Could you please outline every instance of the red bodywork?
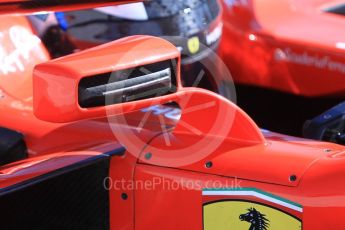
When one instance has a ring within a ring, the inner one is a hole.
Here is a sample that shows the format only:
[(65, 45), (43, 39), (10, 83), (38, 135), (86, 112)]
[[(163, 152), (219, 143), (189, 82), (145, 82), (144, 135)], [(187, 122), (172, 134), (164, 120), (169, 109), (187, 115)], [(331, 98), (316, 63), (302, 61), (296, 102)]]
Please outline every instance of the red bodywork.
[[(112, 229), (226, 229), (227, 223), (220, 227), (210, 227), (207, 221), (207, 202), (216, 198), (208, 197), (207, 189), (238, 188), (264, 192), (274, 197), (293, 203), (294, 210), (282, 206), (272, 201), (266, 201), (250, 196), (238, 198), (248, 203), (248, 210), (256, 202), (262, 203), (291, 216), (297, 217), (305, 229), (344, 229), (345, 207), (345, 147), (334, 144), (295, 138), (260, 130), (255, 124), (240, 108), (220, 96), (202, 89), (178, 87), (177, 92), (167, 96), (150, 99), (122, 107), (127, 112), (132, 108), (133, 112), (122, 115), (125, 119), (112, 123), (103, 118), (56, 124), (40, 120), (34, 116), (32, 97), (32, 72), (34, 65), (50, 60), (42, 44), (38, 43), (28, 50), (29, 60), (22, 52), (18, 58), (24, 69), (18, 69), (20, 65), (16, 62), (11, 64), (12, 70), (1, 79), (2, 96), (0, 100), (0, 126), (16, 130), (24, 134), (29, 151), (28, 159), (0, 167), (0, 192), (10, 187), (48, 173), (118, 148), (126, 147), (126, 153), (121, 157), (112, 157), (110, 165), (109, 177), (113, 181), (162, 181), (177, 185), (176, 189), (168, 188), (162, 183), (158, 183), (148, 189), (138, 189), (112, 186), (109, 191), (110, 203), (110, 225)], [(79, 72), (71, 72), (70, 79), (75, 80), (90, 69), (90, 65), (95, 65), (92, 74), (102, 73), (110, 60), (108, 56), (102, 54), (106, 52), (103, 47), (94, 49), (92, 53), (80, 53), (65, 59), (61, 59), (37, 66), (35, 74), (35, 99), (47, 100), (45, 114), (40, 113), (45, 109), (39, 108), (41, 101), (35, 101), (37, 115), (47, 120), (56, 120), (53, 113), (59, 108), (52, 108), (49, 100), (55, 100), (57, 106), (66, 112), (69, 105), (65, 100), (68, 92), (52, 95), (48, 99), (50, 85), (43, 84), (44, 79), (53, 79), (58, 87), (68, 83), (65, 77), (50, 75), (44, 71), (47, 66), (57, 69), (70, 70), (74, 68), (67, 60), (72, 60), (78, 63)], [(133, 111), (148, 105), (154, 105), (173, 100), (179, 104), (182, 116), (178, 121), (170, 119), (164, 115), (172, 109), (163, 106), (154, 112)], [(24, 16), (14, 16), (9, 20), (0, 20), (1, 31), (6, 39), (11, 28), (19, 25), (37, 40)], [(156, 52), (153, 58), (156, 61), (177, 57), (171, 46), (160, 40), (162, 53)], [(87, 118), (80, 109), (68, 114), (61, 113), (60, 121)], [(5, 40), (1, 47), (7, 54), (18, 52), (12, 40)], [(104, 111), (102, 109), (87, 114), (94, 117), (104, 115)], [(311, 95), (316, 95), (315, 86), (306, 91)], [(121, 53), (112, 46), (115, 60)], [(249, 223), (239, 222), (244, 229), (249, 229)], [(276, 221), (273, 216), (268, 216), (273, 227)], [(130, 57), (138, 57), (138, 50), (134, 50)], [(175, 126), (167, 133), (162, 130), (169, 126)], [(287, 85), (278, 85), (283, 90), (288, 90)], [(125, 38), (119, 42), (129, 42), (132, 38)], [(228, 195), (223, 195), (219, 200), (229, 199)], [(264, 53), (262, 47), (257, 49), (258, 54)], [(127, 193), (128, 199), (123, 199), (123, 193)], [(127, 62), (128, 67), (138, 64)], [(114, 129), (118, 131), (118, 135), (114, 136)], [(150, 45), (147, 51), (156, 47)], [(141, 123), (145, 116), (147, 122)], [(194, 186), (185, 185), (186, 181)], [(258, 64), (257, 68), (266, 68)], [(235, 36), (231, 39), (241, 39)]]
[(294, 1), (286, 0), (280, 1), (258, 0), (224, 0), (224, 33), (222, 47), (225, 62), (229, 67), (236, 82), (278, 90), (299, 95), (312, 97), (323, 96), (345, 96), (344, 82), (345, 64), (344, 38), (345, 34), (342, 29), (345, 24), (344, 16), (326, 11), (335, 6), (341, 6), (341, 1), (326, 1), (322, 0), (304, 1)]

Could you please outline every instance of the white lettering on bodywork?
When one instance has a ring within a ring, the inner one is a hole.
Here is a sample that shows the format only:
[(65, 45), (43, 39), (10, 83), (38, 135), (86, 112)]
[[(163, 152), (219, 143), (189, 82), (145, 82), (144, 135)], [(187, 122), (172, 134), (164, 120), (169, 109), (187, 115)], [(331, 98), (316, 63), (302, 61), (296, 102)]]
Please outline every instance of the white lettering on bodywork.
[(5, 32), (1, 32), (0, 37), (1, 43), (7, 45), (7, 47), (0, 46), (0, 74), (6, 75), (10, 73), (21, 71), (25, 71), (25, 64), (30, 63), (30, 55), (34, 48), (36, 48), (41, 42), (39, 38), (31, 33), (25, 28), (20, 26), (12, 26), (8, 31), (8, 38), (13, 49), (10, 51), (5, 49), (8, 48), (8, 43), (4, 42), (6, 36)]
[(215, 29), (208, 34), (206, 36), (206, 41), (207, 45), (210, 45), (218, 41), (222, 35), (222, 29), (223, 25), (221, 22)]
[(275, 50), (274, 57), (275, 61), (280, 62), (284, 61), (305, 66), (308, 66), (320, 69), (324, 69), (326, 70), (339, 72), (341, 73), (345, 73), (345, 63), (344, 63), (337, 61), (332, 60), (331, 57), (327, 56), (322, 56), (312, 55), (306, 52), (300, 53), (296, 53), (292, 51), (292, 50), (288, 48), (284, 49), (279, 49), (279, 48)]

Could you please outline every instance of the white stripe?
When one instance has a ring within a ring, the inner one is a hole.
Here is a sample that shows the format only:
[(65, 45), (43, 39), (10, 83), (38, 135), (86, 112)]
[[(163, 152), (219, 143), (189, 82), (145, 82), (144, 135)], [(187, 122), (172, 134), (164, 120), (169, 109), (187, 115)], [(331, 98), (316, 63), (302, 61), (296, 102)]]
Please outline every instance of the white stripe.
[(139, 2), (140, 3), (135, 3), (125, 4), (117, 6), (113, 6), (97, 8), (94, 10), (99, 11), (113, 16), (134, 20), (148, 20), (148, 17), (144, 4)]
[(283, 201), (254, 191), (204, 191), (203, 190), (202, 195), (217, 196), (225, 196), (229, 195), (236, 196), (253, 196), (264, 200), (269, 201), (273, 203), (278, 204), (285, 207), (292, 209), (296, 211), (301, 212), (303, 211), (303, 208), (297, 206)]

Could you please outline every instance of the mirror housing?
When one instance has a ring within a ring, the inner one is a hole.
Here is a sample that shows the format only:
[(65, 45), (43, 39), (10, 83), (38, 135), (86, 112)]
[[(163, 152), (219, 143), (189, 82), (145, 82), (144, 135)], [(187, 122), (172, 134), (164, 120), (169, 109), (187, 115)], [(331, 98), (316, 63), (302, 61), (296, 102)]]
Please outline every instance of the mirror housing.
[(74, 54), (53, 60), (36, 66), (33, 73), (33, 90), (34, 112), (39, 119), (47, 121), (60, 123), (121, 114), (137, 110), (155, 104), (168, 102), (172, 100), (176, 91), (181, 87), (179, 74), (180, 70), (180, 54), (177, 48), (166, 40), (155, 37), (139, 35), (125, 38)]

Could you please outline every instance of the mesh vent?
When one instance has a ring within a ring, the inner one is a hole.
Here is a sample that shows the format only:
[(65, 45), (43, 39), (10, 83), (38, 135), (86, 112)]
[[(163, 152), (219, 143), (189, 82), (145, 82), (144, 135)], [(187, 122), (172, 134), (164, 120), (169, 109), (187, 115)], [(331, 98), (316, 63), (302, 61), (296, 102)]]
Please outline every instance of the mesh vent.
[(108, 191), (104, 189), (103, 180), (109, 173), (109, 157), (105, 156), (102, 158), (78, 165), (68, 169), (60, 170), (51, 174), (40, 177), (21, 186), (17, 186), (9, 190), (0, 192), (1, 222), (1, 230), (27, 229), (44, 230), (62, 229), (67, 230), (101, 230), (109, 229), (109, 202)]

